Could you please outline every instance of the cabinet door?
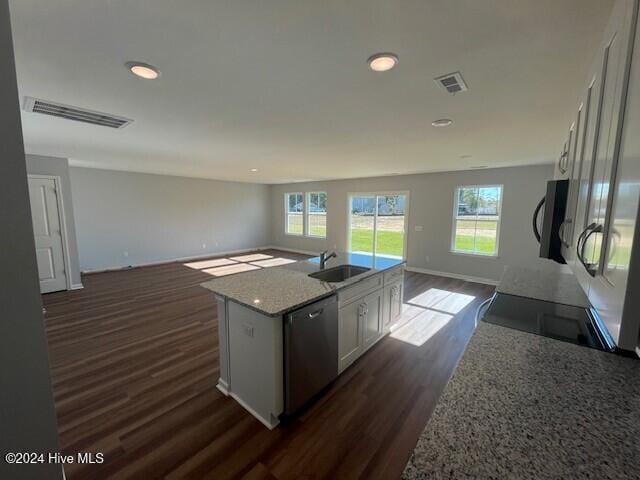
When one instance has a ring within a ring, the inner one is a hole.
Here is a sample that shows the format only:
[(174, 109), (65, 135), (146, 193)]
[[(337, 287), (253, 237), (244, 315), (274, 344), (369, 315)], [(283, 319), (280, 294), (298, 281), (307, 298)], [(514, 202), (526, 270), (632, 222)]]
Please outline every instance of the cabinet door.
[(576, 182), (574, 190), (576, 203), (573, 214), (571, 244), (568, 248), (571, 252), (567, 259), (569, 265), (573, 267), (584, 289), (588, 291), (588, 276), (576, 256), (577, 241), (587, 226), (587, 209), (593, 177), (593, 154), (595, 142), (597, 117), (599, 104), (597, 94), (599, 87), (600, 78), (597, 74), (591, 78), (581, 108), (581, 132), (578, 137), (579, 141), (576, 154), (577, 158), (576, 162), (577, 166)]
[(611, 188), (614, 178), (619, 147), (622, 107), (626, 92), (629, 59), (631, 22), (635, 22), (636, 0), (620, 0), (615, 4), (611, 19), (607, 28), (601, 75), (602, 80), (599, 119), (594, 156), (592, 193), (588, 207), (588, 223), (598, 226), (585, 235), (583, 260), (590, 266), (589, 270), (592, 276), (602, 270), (601, 256), (603, 238), (607, 223)]
[(565, 142), (557, 160), (555, 166), (554, 175), (554, 179), (557, 180), (566, 179), (568, 176), (568, 146), (570, 141)]
[(381, 320), (382, 308), (382, 291), (380, 289), (364, 298), (365, 309), (363, 317), (363, 347), (366, 349), (378, 339), (382, 333), (382, 324)]
[(402, 312), (402, 306), (403, 284), (402, 279), (401, 281), (395, 282), (385, 287), (384, 294), (383, 330), (383, 332), (389, 331), (390, 327), (398, 321)]
[(363, 301), (357, 301), (339, 309), (339, 371), (341, 371), (352, 363), (360, 354), (362, 343), (362, 317), (365, 310), (365, 306)]
[(633, 237), (637, 229), (638, 208), (640, 201), (640, 137), (637, 133), (640, 129), (640, 34), (636, 31), (636, 35), (621, 133), (620, 144), (614, 176), (614, 183), (610, 193), (609, 216), (606, 220), (604, 235), (605, 244), (602, 253), (601, 270), (592, 281), (589, 298), (592, 304), (596, 308), (619, 347), (629, 350), (634, 350), (638, 343), (638, 332), (640, 325), (640, 315), (632, 307), (628, 297), (637, 285), (631, 275), (635, 275), (637, 280), (638, 269), (633, 267), (632, 253), (638, 244), (638, 239)]
[(563, 252), (563, 256), (569, 264), (574, 257), (573, 240), (573, 232), (576, 210), (578, 194), (578, 181), (582, 164), (579, 154), (581, 141), (579, 140), (584, 136), (583, 131), (584, 130), (582, 120), (583, 105), (581, 105), (578, 111), (576, 121), (572, 127), (572, 146), (570, 150), (571, 154), (571, 172), (569, 178), (569, 189), (565, 217), (561, 231), (561, 236)]
[(382, 322), (382, 326), (383, 332), (388, 332), (392, 321), (391, 317), (392, 303), (392, 290), (396, 284), (389, 284), (384, 287), (383, 294), (383, 303)]

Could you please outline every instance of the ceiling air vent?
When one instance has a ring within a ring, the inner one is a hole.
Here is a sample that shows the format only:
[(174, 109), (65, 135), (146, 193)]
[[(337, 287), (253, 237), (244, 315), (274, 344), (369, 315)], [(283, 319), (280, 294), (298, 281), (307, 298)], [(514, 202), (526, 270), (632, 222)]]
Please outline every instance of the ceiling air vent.
[(28, 112), (38, 113), (86, 123), (118, 129), (126, 126), (134, 121), (127, 118), (101, 112), (95, 111), (31, 97), (25, 97), (24, 106), (24, 110)]
[(455, 95), (456, 93), (463, 92), (469, 90), (460, 72), (455, 72), (434, 78), (435, 82), (448, 92)]

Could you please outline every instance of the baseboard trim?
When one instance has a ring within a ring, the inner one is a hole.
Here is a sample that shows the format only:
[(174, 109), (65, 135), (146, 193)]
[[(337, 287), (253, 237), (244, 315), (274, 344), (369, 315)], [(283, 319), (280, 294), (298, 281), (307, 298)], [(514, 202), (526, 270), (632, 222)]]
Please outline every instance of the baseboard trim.
[(292, 253), (296, 253), (301, 254), (313, 256), (318, 256), (320, 252), (314, 251), (310, 251), (280, 246), (275, 245), (271, 245), (268, 247), (264, 249), (270, 249), (283, 251)]
[(219, 378), (218, 382), (216, 385), (217, 389), (226, 396), (230, 395), (229, 387), (227, 383), (221, 378)]
[(101, 269), (90, 269), (81, 271), (82, 274), (88, 274), (101, 273), (115, 271), (128, 270), (134, 268), (162, 265), (171, 263), (196, 261), (203, 259), (223, 257), (231, 255), (237, 255), (245, 253), (261, 251), (271, 249), (276, 247), (265, 246), (259, 247), (216, 252), (212, 252), (205, 254), (195, 256), (181, 257), (171, 259), (149, 262), (138, 263), (130, 266), (116, 267), (112, 267)]
[(77, 283), (79, 284), (71, 284), (70, 289), (71, 290), (79, 290), (84, 288), (83, 284), (81, 283)]
[(246, 410), (258, 420), (266, 427), (270, 430), (272, 430), (277, 427), (279, 423), (279, 419), (266, 419), (251, 407), (238, 396), (233, 392), (229, 392), (229, 396), (230, 396), (235, 400)]
[(498, 285), (499, 281), (491, 279), (447, 272), (432, 270), (418, 267), (406, 266), (404, 270), (411, 272), (420, 273), (451, 278), (489, 285), (495, 286)]

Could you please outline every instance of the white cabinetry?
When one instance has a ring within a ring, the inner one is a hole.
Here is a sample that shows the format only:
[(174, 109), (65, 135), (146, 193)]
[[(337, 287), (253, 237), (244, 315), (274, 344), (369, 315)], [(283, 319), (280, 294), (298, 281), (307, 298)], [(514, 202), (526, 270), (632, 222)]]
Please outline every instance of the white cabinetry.
[(378, 290), (364, 297), (362, 302), (363, 348), (367, 349), (380, 338), (382, 331), (381, 313), (382, 313), (382, 290)]
[(351, 299), (348, 305), (340, 306), (339, 313), (339, 372), (341, 372), (352, 363), (379, 339), (382, 334), (381, 322), (382, 304), (382, 289), (380, 288), (370, 293)]
[(338, 292), (339, 306), (339, 372), (342, 372), (389, 331), (389, 326), (399, 317), (402, 307), (402, 297), (403, 267), (398, 267), (388, 272), (377, 274), (343, 290)]
[(279, 416), (284, 409), (283, 334), (282, 317), (272, 317), (261, 314), (229, 300), (227, 304), (228, 366), (228, 393), (270, 429), (274, 428), (279, 422)]
[(349, 365), (360, 355), (362, 347), (362, 317), (364, 308), (362, 302), (356, 301), (348, 305), (340, 307), (339, 312), (339, 371), (341, 371)]
[(640, 129), (640, 49), (637, 32), (638, 0), (618, 0), (615, 4), (604, 34), (603, 42), (596, 57), (573, 131), (575, 139), (573, 168), (569, 169), (570, 187), (565, 224), (563, 228), (564, 255), (617, 344), (622, 348), (633, 350), (638, 343), (638, 315), (629, 310), (631, 303), (631, 289), (640, 285), (630, 279), (640, 275), (640, 266), (631, 269), (633, 255), (637, 253), (635, 233), (640, 195), (640, 174), (637, 133)]
[(403, 281), (401, 280), (385, 286), (383, 294), (383, 303), (382, 328), (384, 333), (388, 332), (393, 324), (395, 324), (400, 318), (402, 312), (403, 292)]
[[(611, 132), (608, 137), (607, 150), (604, 155), (602, 179), (594, 177), (594, 185), (600, 184), (599, 206), (592, 208), (592, 215), (597, 226), (593, 230), (601, 229), (602, 233), (595, 233), (592, 276), (590, 283), (589, 298), (620, 347), (631, 351), (638, 346), (638, 330), (640, 319), (633, 297), (638, 297), (640, 262), (632, 262), (633, 255), (639, 255), (634, 245), (638, 240), (634, 234), (637, 227), (639, 175), (638, 136), (640, 125), (640, 37), (637, 32), (637, 2), (627, 2), (636, 3), (636, 11), (625, 11), (619, 36), (625, 42), (621, 48), (622, 59), (615, 61), (621, 63), (618, 82), (621, 92), (615, 98), (618, 102), (611, 123)], [(634, 40), (635, 31), (635, 45), (629, 43)]]
[(619, 0), (615, 5), (611, 19), (605, 34), (605, 40), (599, 60), (595, 66), (601, 70), (599, 119), (593, 158), (593, 174), (590, 194), (587, 205), (587, 226), (592, 225), (583, 236), (580, 252), (588, 271), (592, 274), (597, 272), (608, 209), (610, 193), (612, 189), (617, 161), (623, 104), (626, 97), (626, 92), (629, 61), (631, 24), (634, 0)]

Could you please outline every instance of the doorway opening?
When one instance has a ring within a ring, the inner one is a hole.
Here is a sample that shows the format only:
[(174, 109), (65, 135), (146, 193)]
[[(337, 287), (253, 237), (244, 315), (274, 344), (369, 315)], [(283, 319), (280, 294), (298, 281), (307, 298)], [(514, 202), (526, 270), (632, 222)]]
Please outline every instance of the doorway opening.
[(352, 194), (349, 198), (349, 236), (348, 243), (350, 252), (372, 254), (379, 256), (405, 259), (406, 255), (407, 233), (407, 223), (408, 193), (376, 193), (374, 194)]

